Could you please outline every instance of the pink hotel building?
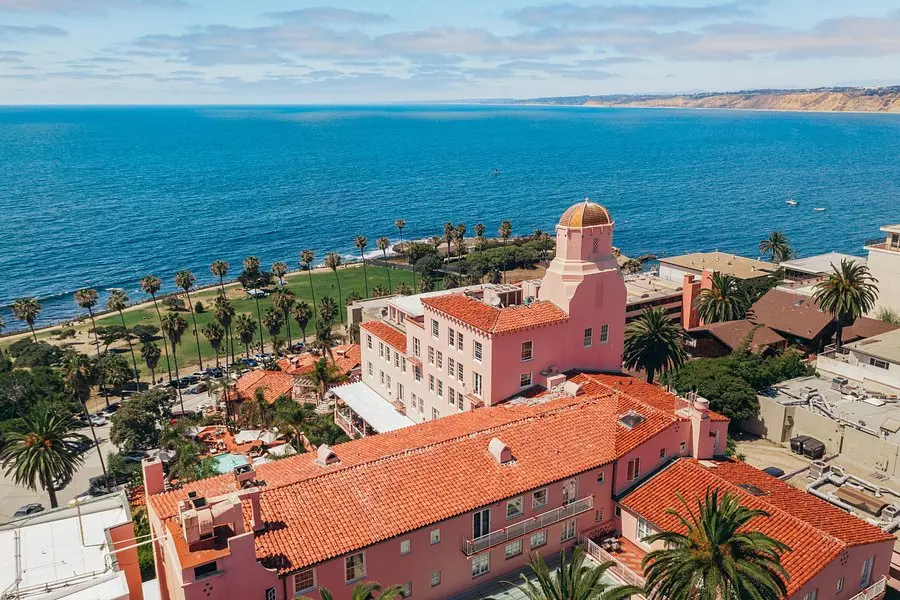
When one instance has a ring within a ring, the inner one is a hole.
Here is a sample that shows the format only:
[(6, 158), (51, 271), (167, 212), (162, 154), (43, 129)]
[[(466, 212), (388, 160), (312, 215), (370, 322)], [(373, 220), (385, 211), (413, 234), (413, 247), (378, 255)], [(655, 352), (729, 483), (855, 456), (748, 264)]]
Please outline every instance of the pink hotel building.
[[(678, 526), (665, 508), (677, 505), (677, 491), (692, 503), (711, 488), (736, 494), (743, 504), (769, 512), (752, 525), (792, 547), (784, 557), (790, 599), (868, 600), (882, 595), (895, 539), (878, 528), (747, 465), (722, 458), (728, 422), (699, 397), (688, 401), (629, 376), (595, 372), (616, 369), (622, 338), (624, 304), (618, 274), (606, 261), (612, 224), (564, 220), (558, 231), (566, 244), (533, 301), (523, 306), (500, 306), (463, 295), (424, 298), (428, 319), (409, 327), (409, 340), (420, 339), (421, 382), (413, 376), (408, 403), (421, 394), (436, 412), (423, 422), (267, 464), (165, 490), (163, 466), (157, 459), (143, 464), (157, 575), (163, 600), (245, 599), (286, 600), (304, 595), (318, 600), (324, 587), (338, 600), (348, 600), (356, 583), (367, 581), (403, 585), (405, 596), (426, 600), (479, 598), (496, 580), (514, 578), (533, 552), (551, 558), (579, 543), (592, 560), (616, 563), (608, 574), (618, 581), (641, 582), (640, 558), (652, 548), (642, 541), (649, 533)], [(418, 368), (411, 340), (407, 348), (387, 335), (376, 335), (366, 356), (381, 361), (378, 343), (387, 343)], [(454, 410), (449, 410), (447, 359), (462, 356), (464, 386), (455, 385)], [(446, 406), (437, 391), (420, 388), (427, 375), (443, 373)], [(455, 298), (435, 308), (429, 305), (437, 298)], [(478, 361), (470, 343), (483, 343)], [(435, 352), (433, 369), (426, 354), (429, 344)], [(596, 316), (579, 310), (596, 305)], [(468, 373), (481, 375), (480, 389)], [(444, 366), (438, 367), (437, 349), (443, 353)], [(595, 205), (577, 205), (583, 215)], [(532, 340), (530, 361), (524, 343)]]

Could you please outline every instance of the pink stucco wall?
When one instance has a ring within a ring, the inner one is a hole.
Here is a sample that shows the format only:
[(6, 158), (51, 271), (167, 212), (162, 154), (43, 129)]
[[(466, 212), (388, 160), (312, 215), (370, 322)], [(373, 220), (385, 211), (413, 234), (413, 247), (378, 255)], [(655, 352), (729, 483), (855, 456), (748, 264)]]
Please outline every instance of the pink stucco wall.
[(115, 554), (115, 558), (119, 570), (124, 572), (128, 587), (130, 600), (143, 600), (143, 594), (139, 562), (135, 538), (133, 523), (129, 522), (107, 529), (108, 535)]

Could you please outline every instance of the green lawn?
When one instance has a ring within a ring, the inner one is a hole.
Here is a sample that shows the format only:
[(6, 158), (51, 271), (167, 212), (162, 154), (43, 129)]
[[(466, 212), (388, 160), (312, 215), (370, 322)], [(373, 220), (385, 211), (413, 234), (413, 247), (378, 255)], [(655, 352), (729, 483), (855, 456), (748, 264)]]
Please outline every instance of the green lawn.
[[(200, 333), (200, 353), (203, 358), (204, 367), (215, 365), (215, 353), (202, 334), (204, 327), (214, 320), (213, 301), (219, 291), (217, 287), (199, 292), (191, 292), (191, 299), (195, 305), (198, 300), (203, 303), (205, 311), (196, 315), (197, 327)], [(198, 362), (196, 338), (193, 333), (193, 322), (188, 311), (182, 313), (189, 326), (182, 338), (177, 355), (179, 370), (182, 374), (192, 371)], [(337, 275), (340, 279), (341, 294), (344, 299), (354, 291), (365, 297), (363, 270), (360, 266), (338, 269)], [(338, 288), (335, 275), (331, 270), (317, 269), (311, 274), (316, 300), (328, 295), (338, 302)], [(149, 303), (139, 308), (124, 313), (126, 325), (130, 327), (140, 324), (160, 325), (153, 304)], [(309, 274), (305, 273), (292, 273), (286, 280), (285, 287), (292, 290), (298, 299), (312, 303)], [(369, 265), (367, 269), (369, 292), (377, 285), (388, 288), (388, 269)], [(246, 313), (257, 319), (256, 302), (240, 292), (242, 298), (231, 298), (237, 314)], [(401, 280), (412, 287), (413, 275), (408, 271), (390, 269), (391, 284), (395, 287)], [(122, 325), (118, 314), (108, 314), (96, 319), (98, 326)], [(291, 337), (294, 342), (302, 339), (302, 335), (295, 321), (291, 320)], [(258, 300), (261, 316), (272, 304), (271, 297)], [(142, 374), (149, 375), (149, 371), (141, 359), (137, 341), (135, 351)], [(166, 357), (164, 352), (157, 370), (157, 377), (164, 376), (166, 371)], [(270, 334), (262, 328), (267, 352), (271, 351)], [(48, 338), (50, 331), (58, 327), (38, 331), (38, 339)], [(235, 354), (243, 355), (244, 347), (235, 339)], [(239, 287), (225, 285), (230, 297)], [(163, 291), (170, 291), (173, 283), (166, 281)], [(307, 328), (308, 335), (315, 328), (312, 322)], [(346, 319), (346, 308), (341, 304), (343, 318)], [(281, 338), (287, 337), (286, 328), (282, 328)], [(258, 345), (259, 331), (258, 325), (256, 340)], [(160, 309), (165, 315), (165, 308), (160, 305)], [(251, 352), (257, 352), (256, 348), (251, 347)], [(78, 328), (89, 327), (88, 323)]]

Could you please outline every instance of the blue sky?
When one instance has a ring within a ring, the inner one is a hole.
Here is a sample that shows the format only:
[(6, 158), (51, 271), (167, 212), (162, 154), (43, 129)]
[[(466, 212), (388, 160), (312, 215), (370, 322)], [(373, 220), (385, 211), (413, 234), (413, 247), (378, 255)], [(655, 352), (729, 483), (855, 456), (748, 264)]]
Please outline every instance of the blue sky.
[(347, 103), (594, 94), (734, 90), (754, 88), (900, 84), (900, 10), (897, 3), (879, 0), (742, 0), (558, 2), (495, 0), (346, 0), (342, 1), (226, 0), (0, 0), (0, 104), (159, 103)]

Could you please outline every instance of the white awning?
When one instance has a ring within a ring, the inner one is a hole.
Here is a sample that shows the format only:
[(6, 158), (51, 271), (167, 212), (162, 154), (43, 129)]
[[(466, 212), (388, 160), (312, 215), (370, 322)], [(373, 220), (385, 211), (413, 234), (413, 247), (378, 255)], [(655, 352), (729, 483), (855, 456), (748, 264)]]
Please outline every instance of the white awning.
[(333, 388), (329, 391), (339, 398), (373, 429), (380, 433), (391, 431), (413, 425), (413, 421), (396, 410), (394, 406), (366, 384), (362, 382), (358, 382)]

